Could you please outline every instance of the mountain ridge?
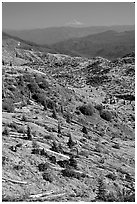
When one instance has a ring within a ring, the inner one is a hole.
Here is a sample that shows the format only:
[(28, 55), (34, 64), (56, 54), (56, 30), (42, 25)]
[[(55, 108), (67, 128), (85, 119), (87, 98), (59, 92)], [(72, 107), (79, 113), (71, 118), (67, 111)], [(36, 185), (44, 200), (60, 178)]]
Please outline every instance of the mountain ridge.
[[(113, 26), (98, 26), (80, 27), (65, 26), (59, 27), (48, 27), (44, 29), (36, 29), (17, 31), (11, 30), (7, 30), (7, 33), (10, 34), (14, 35), (21, 38), (25, 40), (27, 40), (40, 44), (51, 44), (55, 43), (72, 38), (77, 37), (83, 37), (91, 34), (95, 34), (101, 32), (112, 29), (117, 31), (120, 32), (127, 30), (134, 30), (136, 26), (132, 25), (122, 25), (124, 26), (118, 25), (120, 26), (115, 25)], [(5, 31), (6, 33), (6, 30)]]
[(86, 36), (87, 37), (78, 38), (74, 38), (64, 41), (57, 43), (52, 45), (57, 52), (70, 54), (70, 55), (74, 56), (79, 55), (77, 56), (91, 57), (100, 56), (112, 59), (119, 57), (121, 57), (126, 54), (131, 52), (134, 51), (135, 47), (135, 35), (134, 31), (135, 30), (131, 31), (118, 32), (111, 30), (100, 33)]

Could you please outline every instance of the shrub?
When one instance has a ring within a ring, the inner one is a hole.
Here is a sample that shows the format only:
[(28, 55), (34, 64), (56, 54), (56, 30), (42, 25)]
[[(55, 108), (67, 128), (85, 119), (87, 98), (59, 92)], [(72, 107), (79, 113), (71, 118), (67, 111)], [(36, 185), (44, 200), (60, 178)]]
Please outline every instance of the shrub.
[(49, 160), (54, 164), (56, 164), (56, 157), (54, 156), (49, 156)]
[(87, 134), (85, 133), (83, 133), (83, 138), (90, 139), (91, 139), (91, 138), (90, 134), (89, 136), (87, 132)]
[(80, 115), (82, 113), (78, 110), (77, 110), (74, 112), (78, 115)]
[(61, 144), (60, 142), (58, 146), (59, 152), (63, 154), (64, 152)]
[(6, 157), (4, 156), (2, 156), (2, 165), (5, 165), (6, 163)]
[(98, 178), (98, 188), (96, 200), (97, 199), (102, 201), (106, 201), (106, 187), (104, 183), (103, 178)]
[(79, 179), (82, 177), (86, 177), (84, 176), (86, 175), (78, 172), (76, 172), (72, 169), (67, 169), (69, 168), (65, 169), (61, 171), (63, 175), (64, 176), (69, 177), (73, 177)]
[(89, 152), (85, 150), (83, 150), (79, 152), (79, 155), (81, 155), (87, 158), (89, 157)]
[(27, 122), (27, 118), (23, 113), (21, 120)]
[(80, 105), (79, 109), (81, 113), (85, 115), (92, 116), (93, 115), (95, 111), (94, 107), (90, 104), (85, 105), (81, 106)]
[(15, 146), (18, 147), (22, 147), (22, 143), (19, 143)]
[(39, 148), (39, 146), (36, 141), (37, 140), (32, 140), (32, 148), (37, 149)]
[(45, 106), (45, 104), (46, 98), (44, 94), (39, 92), (40, 93), (37, 92), (33, 94), (32, 97), (35, 101), (36, 99), (36, 102), (40, 103), (41, 105)]
[(120, 194), (118, 194), (118, 197), (116, 201), (118, 202), (122, 201), (120, 202), (135, 202), (135, 193), (134, 189), (127, 190), (125, 187), (124, 190), (123, 188)]
[(40, 92), (40, 88), (39, 87), (35, 81), (36, 80), (31, 80), (33, 81), (29, 81), (31, 82), (27, 85), (29, 89), (31, 92), (32, 93), (39, 93)]
[(112, 117), (112, 114), (107, 110), (102, 110), (100, 114), (100, 117), (105, 120), (110, 121), (111, 121)]
[(40, 88), (45, 90), (48, 89), (49, 89), (49, 85), (47, 81), (43, 79), (39, 84), (38, 82), (38, 84)]
[(77, 168), (77, 161), (75, 160), (73, 156), (69, 159), (69, 165), (75, 168)]
[(27, 138), (28, 140), (32, 140), (32, 136), (30, 127), (28, 125), (27, 130)]
[(103, 110), (103, 105), (101, 104), (97, 104), (93, 107), (96, 109), (100, 112)]
[(68, 112), (66, 112), (63, 114), (63, 118), (65, 118), (67, 123), (71, 123), (72, 117), (72, 115)]
[(64, 160), (62, 161), (58, 161), (57, 164), (61, 166), (63, 168), (68, 168), (69, 166), (69, 161), (68, 160)]
[(67, 144), (69, 147), (70, 148), (72, 148), (75, 144), (75, 143), (72, 139), (71, 133), (69, 136), (69, 140)]
[(8, 137), (9, 133), (9, 129), (6, 127), (5, 127), (2, 133), (3, 135), (7, 135)]
[(96, 142), (94, 151), (99, 152), (101, 152), (100, 144), (98, 142), (97, 144)]
[(40, 150), (36, 148), (34, 148), (33, 150), (32, 148), (31, 154), (40, 154)]
[(12, 113), (14, 112), (14, 106), (13, 102), (8, 101), (4, 101), (3, 103), (2, 101), (2, 110), (7, 112)]
[(17, 147), (15, 146), (11, 146), (10, 149), (11, 151), (16, 152), (17, 152)]
[(37, 92), (32, 95), (32, 97), (35, 101), (36, 99), (36, 103), (37, 102), (44, 106), (44, 109), (47, 110), (47, 108), (52, 109), (55, 107), (56, 107), (55, 102), (51, 100), (51, 99), (46, 97), (44, 92), (40, 91), (41, 92)]
[(53, 141), (51, 149), (52, 151), (59, 152), (59, 149), (57, 143), (54, 141)]
[(18, 85), (23, 86), (24, 86), (24, 80), (22, 75), (19, 76)]
[(128, 189), (125, 188), (121, 189), (120, 188), (115, 182), (116, 191), (115, 195), (114, 192), (110, 192), (107, 194), (106, 195), (106, 201), (109, 202), (135, 202), (135, 190), (134, 188)]
[(47, 103), (48, 102), (44, 101), (43, 105), (44, 107), (45, 112), (47, 109)]
[(66, 116), (66, 121), (67, 123), (71, 123), (71, 115), (68, 113)]
[(64, 108), (63, 110), (63, 105), (61, 103), (60, 110), (63, 115)]
[(56, 105), (55, 102), (50, 99), (51, 98), (46, 98), (47, 107), (50, 109), (54, 109), (52, 108), (57, 106)]
[(108, 178), (114, 180), (112, 181), (116, 180), (116, 175), (112, 174), (113, 173), (109, 173), (105, 176)]
[(16, 170), (20, 170), (24, 168), (23, 167), (22, 165), (14, 165), (14, 167), (12, 167)]
[(87, 128), (84, 126), (83, 125), (82, 131), (83, 133), (88, 134)]
[(111, 146), (116, 149), (120, 149), (120, 145), (117, 143)]
[(116, 198), (113, 192), (109, 192), (109, 193), (105, 195), (106, 201), (107, 202), (116, 202)]
[(49, 183), (53, 182), (53, 177), (51, 173), (49, 172), (44, 172), (42, 175), (44, 180), (51, 182)]
[(35, 78), (36, 83), (37, 83), (40, 88), (45, 90), (48, 89), (49, 89), (49, 83), (45, 80), (47, 79), (45, 79), (41, 76), (36, 75)]
[(58, 134), (61, 134), (61, 127), (59, 122), (58, 125)]
[(135, 121), (135, 115), (132, 115), (131, 113), (131, 120)]
[(8, 126), (11, 128), (15, 129), (13, 130), (18, 130), (18, 127), (16, 123), (15, 122), (11, 122)]
[(25, 134), (25, 130), (24, 127), (19, 127), (17, 130), (18, 133), (21, 133)]
[(12, 92), (13, 92), (17, 89), (12, 85), (8, 85), (10, 86), (5, 87)]
[(54, 106), (52, 116), (54, 119), (57, 119), (57, 114)]
[(26, 202), (27, 198), (29, 197), (26, 193), (25, 195), (19, 196), (18, 195), (16, 196), (2, 195), (2, 202), (22, 202), (22, 201)]
[(46, 163), (40, 163), (38, 166), (39, 171), (44, 171), (48, 169), (49, 167), (50, 166)]
[(47, 154), (44, 149), (44, 147), (41, 151), (40, 149), (40, 155), (43, 156), (47, 156)]

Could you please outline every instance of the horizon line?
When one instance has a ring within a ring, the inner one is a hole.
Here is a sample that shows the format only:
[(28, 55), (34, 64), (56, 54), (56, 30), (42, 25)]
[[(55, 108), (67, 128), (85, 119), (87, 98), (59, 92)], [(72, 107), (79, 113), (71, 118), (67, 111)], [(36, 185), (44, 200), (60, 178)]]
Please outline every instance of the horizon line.
[(119, 26), (135, 26), (135, 24), (119, 24), (105, 25), (87, 25), (81, 24), (83, 25), (68, 25), (54, 26), (43, 27), (29, 28), (19, 29), (13, 28), (15, 29), (7, 28), (2, 28), (2, 31), (5, 31), (3, 30), (8, 31), (20, 31), (35, 30), (41, 30), (49, 28), (64, 28), (62, 27), (66, 28), (64, 27), (77, 28), (81, 28), (96, 27), (104, 27)]

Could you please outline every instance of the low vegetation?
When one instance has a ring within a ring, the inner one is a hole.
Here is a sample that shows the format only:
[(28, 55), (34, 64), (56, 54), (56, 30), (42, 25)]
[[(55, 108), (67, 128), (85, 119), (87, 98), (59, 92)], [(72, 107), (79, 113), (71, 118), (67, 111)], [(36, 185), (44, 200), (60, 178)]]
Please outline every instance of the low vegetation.
[(107, 121), (111, 121), (112, 117), (111, 111), (110, 113), (108, 110), (102, 110), (100, 113), (100, 117)]
[(86, 104), (88, 105), (83, 105), (79, 107), (80, 112), (85, 115), (90, 116), (92, 116), (93, 115), (95, 111), (94, 107), (90, 104)]
[(14, 111), (14, 103), (10, 100), (4, 100), (2, 103), (2, 110), (6, 112), (13, 113)]

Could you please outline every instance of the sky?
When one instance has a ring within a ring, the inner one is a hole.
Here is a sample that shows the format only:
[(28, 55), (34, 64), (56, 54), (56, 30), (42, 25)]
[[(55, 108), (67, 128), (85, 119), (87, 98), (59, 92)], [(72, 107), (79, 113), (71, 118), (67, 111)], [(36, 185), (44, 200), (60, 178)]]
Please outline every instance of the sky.
[(44, 28), (48, 27), (71, 26), (99, 26), (108, 25), (106, 26), (115, 25), (135, 25), (135, 4), (131, 2), (6, 2), (2, 4), (2, 28), (5, 29), (21, 30), (26, 29)]

